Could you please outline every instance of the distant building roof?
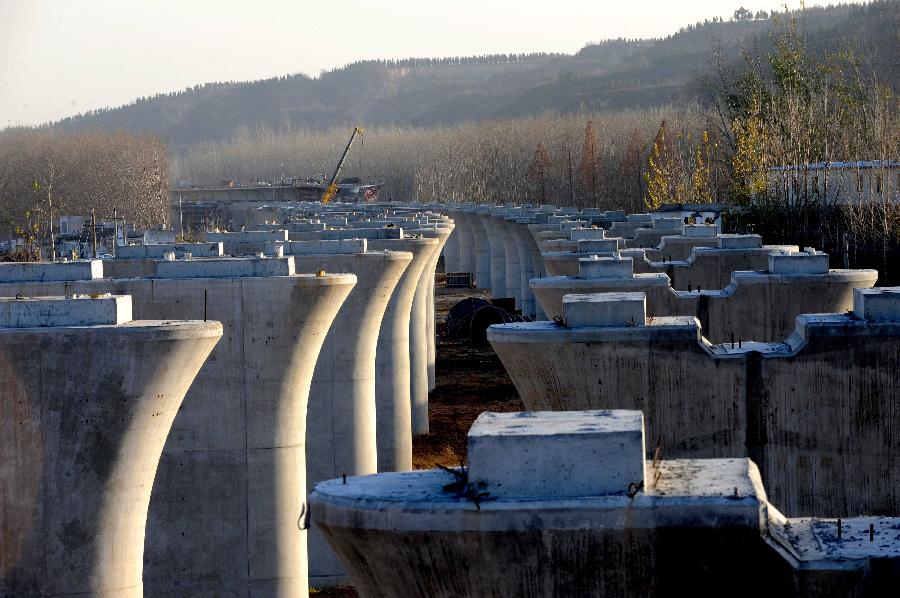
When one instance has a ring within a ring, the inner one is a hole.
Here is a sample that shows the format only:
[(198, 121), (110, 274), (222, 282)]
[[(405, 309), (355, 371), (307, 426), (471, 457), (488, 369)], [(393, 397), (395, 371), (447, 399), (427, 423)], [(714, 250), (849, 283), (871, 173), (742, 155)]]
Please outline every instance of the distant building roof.
[(823, 162), (811, 163), (803, 165), (791, 165), (772, 167), (768, 170), (777, 172), (788, 171), (811, 170), (840, 169), (867, 169), (896, 168), (900, 167), (900, 161), (896, 160), (867, 160), (865, 161), (835, 162)]

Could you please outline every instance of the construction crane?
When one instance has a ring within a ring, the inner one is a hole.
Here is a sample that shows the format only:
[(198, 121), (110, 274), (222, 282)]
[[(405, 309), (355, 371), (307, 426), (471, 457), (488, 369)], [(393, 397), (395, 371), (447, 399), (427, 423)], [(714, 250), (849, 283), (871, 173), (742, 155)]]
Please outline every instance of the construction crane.
[(341, 171), (352, 145), (356, 137), (363, 134), (363, 129), (359, 127), (355, 127), (331, 178), (329, 183), (322, 196), (321, 203), (326, 204), (332, 200), (339, 190), (339, 186), (337, 181)]

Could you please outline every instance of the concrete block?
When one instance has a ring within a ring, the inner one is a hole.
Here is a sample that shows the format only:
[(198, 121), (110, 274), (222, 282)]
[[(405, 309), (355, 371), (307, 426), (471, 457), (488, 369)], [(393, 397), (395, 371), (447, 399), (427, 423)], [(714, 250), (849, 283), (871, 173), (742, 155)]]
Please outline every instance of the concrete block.
[(627, 215), (627, 222), (638, 223), (652, 223), (653, 219), (652, 215), (648, 213), (638, 213), (636, 214), (631, 214)]
[(176, 233), (174, 230), (158, 229), (152, 229), (150, 230), (145, 230), (143, 236), (143, 241), (144, 245), (161, 244), (172, 244), (176, 243)]
[(683, 236), (692, 238), (703, 237), (715, 237), (719, 232), (719, 226), (712, 224), (687, 224), (683, 226)]
[(853, 288), (853, 313), (856, 318), (873, 321), (900, 321), (900, 287), (879, 287), (874, 288)]
[(603, 238), (605, 239), (582, 240), (576, 241), (577, 245), (577, 253), (607, 253), (617, 251), (619, 246), (619, 238)]
[(384, 239), (404, 239), (404, 230), (400, 227), (386, 227), (384, 230)]
[(762, 236), (754, 234), (720, 234), (718, 237), (718, 247), (721, 249), (750, 249), (762, 247)]
[(580, 220), (573, 221), (565, 221), (560, 224), (560, 230), (564, 232), (568, 232), (574, 229), (579, 229), (585, 227), (590, 224), (586, 221)]
[(579, 275), (583, 278), (591, 279), (604, 278), (633, 278), (633, 259), (629, 257), (622, 258), (618, 257), (604, 257), (592, 256), (591, 258), (579, 258)]
[(208, 242), (206, 243), (187, 243), (183, 244), (163, 243), (144, 245), (131, 245), (116, 247), (116, 259), (162, 259), (165, 253), (172, 252), (178, 257), (182, 257), (188, 252), (194, 257), (221, 257), (223, 253), (223, 244), (219, 242)]
[(520, 498), (535, 499), (596, 496), (627, 493), (629, 486), (643, 484), (645, 463), (643, 414), (639, 411), (596, 411), (495, 413), (483, 412), (473, 424), (468, 435), (469, 482), (495, 498)]
[(264, 243), (268, 241), (288, 241), (288, 230), (275, 230), (273, 231), (251, 231), (229, 232), (207, 232), (206, 237), (207, 241), (212, 242), (235, 243)]
[(607, 327), (644, 326), (646, 319), (646, 297), (644, 292), (617, 292), (610, 293), (576, 294), (565, 295), (563, 299), (563, 316), (567, 326), (571, 328), (590, 327)]
[(672, 230), (681, 229), (683, 223), (680, 218), (663, 217), (654, 219), (652, 224), (654, 229)]
[(604, 239), (606, 231), (601, 228), (574, 228), (570, 230), (570, 240), (578, 241), (585, 240), (591, 240)]
[(101, 260), (80, 260), (67, 262), (18, 262), (0, 263), (0, 283), (29, 282), (58, 282), (99, 279), (103, 277), (103, 266)]
[(105, 294), (98, 297), (79, 296), (74, 297), (0, 298), (0, 328), (72, 327), (124, 324), (132, 320), (132, 301), (130, 295), (118, 296)]
[(826, 274), (829, 270), (829, 258), (827, 254), (820, 252), (813, 253), (795, 252), (781, 255), (775, 254), (768, 255), (768, 272), (774, 274)]
[(192, 260), (170, 261), (156, 261), (155, 278), (225, 278), (275, 276), (288, 276), (296, 273), (294, 258), (289, 256), (284, 258), (216, 258), (196, 261)]
[(351, 238), (346, 239), (321, 240), (307, 241), (290, 241), (284, 245), (287, 255), (343, 254), (354, 253), (365, 253), (367, 250), (367, 239)]

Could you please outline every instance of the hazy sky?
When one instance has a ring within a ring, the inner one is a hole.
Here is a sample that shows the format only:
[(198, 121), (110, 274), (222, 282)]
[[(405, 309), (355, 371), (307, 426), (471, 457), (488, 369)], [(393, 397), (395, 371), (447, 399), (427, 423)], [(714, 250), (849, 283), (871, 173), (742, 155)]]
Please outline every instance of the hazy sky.
[[(40, 123), (100, 107), (121, 105), (141, 96), (181, 89), (208, 81), (260, 79), (299, 71), (311, 75), (361, 59), (540, 51), (573, 53), (590, 41), (621, 37), (653, 37), (666, 35), (687, 24), (715, 16), (727, 17), (741, 4), (753, 11), (781, 6), (784, 1), (660, 0), (621, 1), (591, 0), (335, 0), (331, 1), (285, 0), (0, 0), (0, 126)], [(788, 6), (797, 7), (800, 1), (790, 0)]]

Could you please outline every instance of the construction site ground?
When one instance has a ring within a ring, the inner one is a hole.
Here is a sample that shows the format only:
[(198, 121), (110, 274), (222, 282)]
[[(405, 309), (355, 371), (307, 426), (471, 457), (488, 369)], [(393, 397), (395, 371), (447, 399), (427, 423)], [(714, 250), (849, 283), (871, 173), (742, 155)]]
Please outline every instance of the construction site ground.
[[(443, 333), (447, 313), (458, 301), (475, 296), (489, 300), (491, 292), (477, 289), (447, 289), (444, 274), (439, 272), (436, 279), (435, 308), (437, 343), (436, 360), (436, 386), (429, 396), (429, 434), (414, 438), (413, 463), (415, 469), (433, 468), (438, 465), (457, 466), (466, 458), (465, 434), (476, 417), (483, 411), (520, 411), (524, 409), (520, 399), (501, 362), (490, 347), (476, 348), (464, 341), (445, 339)], [(311, 595), (322, 598), (355, 598), (359, 596), (351, 586), (318, 591), (311, 589)]]

